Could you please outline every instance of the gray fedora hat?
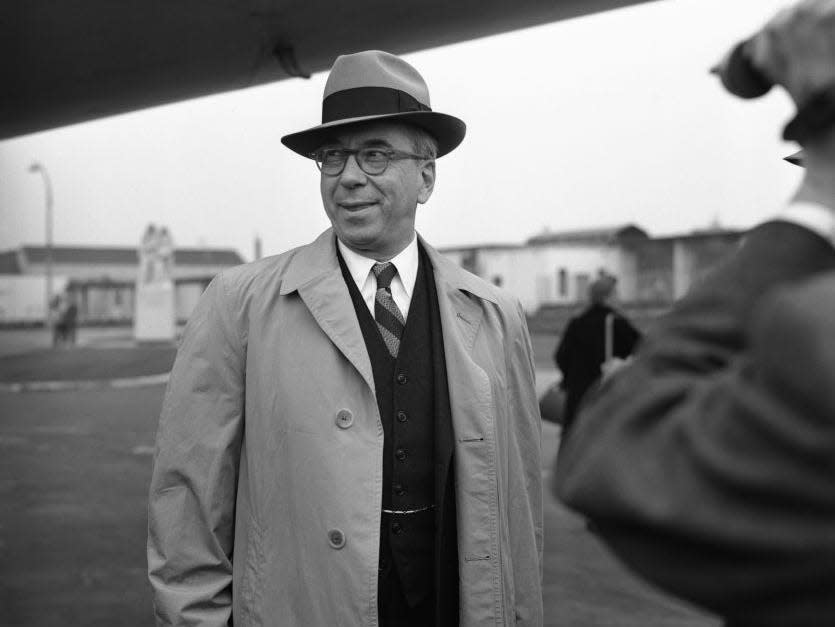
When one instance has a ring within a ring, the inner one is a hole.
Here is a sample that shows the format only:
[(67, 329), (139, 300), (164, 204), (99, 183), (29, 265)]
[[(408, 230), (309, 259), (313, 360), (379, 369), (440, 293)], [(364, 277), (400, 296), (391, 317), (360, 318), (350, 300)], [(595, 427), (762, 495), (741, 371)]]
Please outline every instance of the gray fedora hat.
[(322, 124), (306, 130), (286, 135), (281, 140), (284, 145), (300, 155), (308, 157), (332, 136), (337, 128), (366, 122), (387, 120), (406, 123), (422, 128), (438, 141), (438, 158), (448, 153), (460, 144), (466, 134), (466, 124), (454, 116), (432, 111), (427, 85), (416, 69), (395, 55), (381, 51), (371, 50), (337, 57), (332, 67), (324, 89), (322, 108)]

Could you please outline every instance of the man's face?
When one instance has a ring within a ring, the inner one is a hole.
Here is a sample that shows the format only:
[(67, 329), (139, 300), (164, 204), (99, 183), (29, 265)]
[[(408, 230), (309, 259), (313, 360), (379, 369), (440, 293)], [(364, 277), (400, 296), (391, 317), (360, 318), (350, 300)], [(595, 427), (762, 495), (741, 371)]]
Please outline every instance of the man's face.
[[(339, 239), (349, 248), (362, 255), (380, 260), (390, 259), (404, 249), (412, 239), (417, 204), (426, 202), (431, 195), (435, 178), (434, 161), (410, 159), (391, 160), (385, 171), (378, 175), (365, 174), (358, 166), (355, 155), (350, 155), (341, 174), (335, 176), (321, 175), (320, 188), (325, 210)], [(410, 134), (401, 125), (390, 123), (372, 123), (341, 132), (324, 147), (339, 147), (350, 149), (377, 147), (415, 153)]]

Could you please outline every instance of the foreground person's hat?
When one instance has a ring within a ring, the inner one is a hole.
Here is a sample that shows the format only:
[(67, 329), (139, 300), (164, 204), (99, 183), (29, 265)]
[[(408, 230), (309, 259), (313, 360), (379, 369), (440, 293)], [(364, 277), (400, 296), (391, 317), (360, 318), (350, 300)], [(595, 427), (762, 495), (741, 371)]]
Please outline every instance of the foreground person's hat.
[(365, 51), (354, 54), (339, 56), (334, 63), (324, 89), (322, 108), (322, 124), (306, 130), (286, 135), (281, 140), (284, 145), (300, 155), (308, 157), (332, 136), (338, 128), (369, 121), (393, 121), (407, 123), (422, 128), (438, 141), (438, 158), (458, 147), (465, 135), (467, 125), (458, 118), (431, 110), (428, 88), (420, 74), (410, 65), (395, 55), (380, 51)]

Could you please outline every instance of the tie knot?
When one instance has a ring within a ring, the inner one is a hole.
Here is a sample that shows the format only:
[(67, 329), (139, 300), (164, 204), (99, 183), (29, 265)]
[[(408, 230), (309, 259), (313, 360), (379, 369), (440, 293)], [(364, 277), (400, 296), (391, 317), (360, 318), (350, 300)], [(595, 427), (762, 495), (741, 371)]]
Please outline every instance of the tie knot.
[(390, 262), (386, 262), (382, 263), (375, 263), (372, 269), (377, 281), (377, 289), (386, 289), (390, 288), (391, 281), (397, 273), (396, 267)]

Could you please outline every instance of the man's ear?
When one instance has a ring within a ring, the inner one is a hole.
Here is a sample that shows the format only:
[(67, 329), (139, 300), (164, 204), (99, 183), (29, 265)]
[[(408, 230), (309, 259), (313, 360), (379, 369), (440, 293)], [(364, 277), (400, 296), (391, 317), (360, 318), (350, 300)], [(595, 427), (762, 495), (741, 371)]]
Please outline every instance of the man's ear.
[(431, 196), (433, 191), (436, 177), (435, 160), (429, 160), (424, 163), (420, 170), (421, 181), (422, 183), (418, 195), (418, 203), (422, 204), (427, 202)]

